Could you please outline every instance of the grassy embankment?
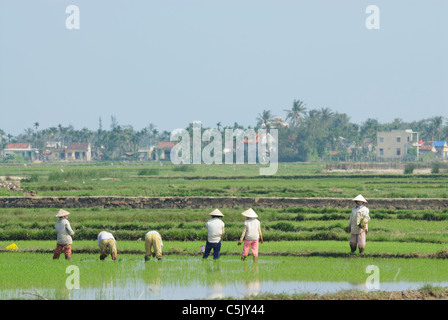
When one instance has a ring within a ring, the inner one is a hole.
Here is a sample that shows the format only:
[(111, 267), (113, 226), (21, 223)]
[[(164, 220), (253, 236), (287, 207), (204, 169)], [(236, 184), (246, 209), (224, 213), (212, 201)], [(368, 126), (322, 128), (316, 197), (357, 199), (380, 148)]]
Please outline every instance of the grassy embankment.
[[(0, 176), (28, 176), (22, 181), (23, 193), (3, 191), (1, 195), (26, 195), (30, 192), (40, 195), (63, 196), (115, 195), (120, 196), (271, 196), (294, 197), (350, 197), (362, 192), (368, 198), (393, 197), (416, 198), (447, 198), (446, 183), (448, 179), (446, 175), (414, 175), (326, 174), (322, 165), (280, 164), (277, 177), (259, 177), (257, 166), (146, 166), (92, 165), (64, 165), (64, 173), (59, 166), (33, 165), (25, 167), (10, 166), (0, 167)], [(348, 234), (344, 232), (348, 222), (349, 210), (328, 208), (316, 209), (297, 208), (283, 209), (271, 209), (255, 208), (262, 222), (265, 243), (260, 246), (260, 254), (266, 262), (261, 261), (259, 266), (268, 273), (260, 279), (276, 279), (273, 274), (279, 274), (283, 277), (291, 275), (293, 280), (328, 281), (344, 281), (343, 275), (355, 272), (361, 281), (366, 281), (365, 264), (380, 265), (382, 280), (393, 279), (399, 269), (403, 280), (440, 281), (448, 279), (444, 272), (445, 259), (427, 259), (432, 258), (445, 258), (448, 247), (448, 212), (432, 210), (372, 210), (367, 249), (362, 259), (352, 259), (348, 252)], [(163, 262), (165, 267), (171, 260), (200, 261), (199, 247), (205, 243), (207, 210), (154, 210), (89, 208), (85, 209), (71, 209), (70, 221), (76, 232), (73, 260), (83, 264), (83, 270), (99, 271), (102, 277), (110, 270), (112, 279), (120, 278), (114, 266), (97, 264), (91, 253), (97, 253), (96, 235), (102, 230), (112, 231), (116, 237), (121, 261), (142, 261), (141, 256), (129, 253), (143, 254), (144, 246), (140, 240), (148, 230), (158, 229), (164, 238), (164, 252), (169, 258)], [(51, 253), (55, 246), (54, 215), (57, 209), (0, 209), (0, 250), (15, 241), (21, 252), (15, 253), (0, 253), (3, 262), (0, 267), (9, 271), (0, 272), (0, 283), (15, 286), (14, 274), (19, 275), (22, 268), (31, 266), (33, 279), (47, 279), (56, 266), (62, 268), (66, 263), (49, 265)], [(240, 214), (244, 208), (222, 209), (227, 230), (223, 242), (222, 261), (237, 261), (242, 248), (236, 245), (244, 219)], [(22, 277), (17, 284), (30, 285), (33, 281)], [(184, 273), (173, 275), (173, 279), (185, 278)], [(231, 268), (241, 269), (241, 264), (235, 264)], [(31, 251), (49, 253), (40, 255)], [(67, 275), (61, 269), (59, 274)]]

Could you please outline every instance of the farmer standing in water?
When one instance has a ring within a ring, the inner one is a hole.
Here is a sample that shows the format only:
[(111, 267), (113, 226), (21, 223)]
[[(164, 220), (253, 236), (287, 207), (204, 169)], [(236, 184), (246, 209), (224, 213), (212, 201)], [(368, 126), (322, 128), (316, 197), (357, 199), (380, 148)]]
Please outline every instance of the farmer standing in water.
[(366, 235), (368, 232), (368, 222), (370, 221), (369, 210), (365, 205), (367, 201), (361, 194), (351, 200), (357, 204), (352, 210), (349, 223), (348, 232), (351, 234), (350, 239), (350, 243), (351, 253), (355, 253), (358, 246), (360, 254), (364, 251), (366, 244)]
[(74, 232), (71, 227), (70, 223), (66, 217), (71, 213), (65, 210), (60, 209), (55, 217), (59, 218), (55, 225), (55, 227), (57, 234), (57, 246), (54, 252), (53, 259), (59, 259), (61, 253), (64, 251), (65, 257), (67, 260), (71, 260), (72, 251), (71, 250), (72, 239), (74, 236)]

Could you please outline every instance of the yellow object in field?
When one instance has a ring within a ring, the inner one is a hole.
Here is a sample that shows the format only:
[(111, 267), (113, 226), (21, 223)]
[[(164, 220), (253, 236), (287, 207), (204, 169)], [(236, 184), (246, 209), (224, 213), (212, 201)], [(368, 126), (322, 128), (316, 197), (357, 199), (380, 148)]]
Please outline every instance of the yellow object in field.
[(5, 248), (8, 250), (18, 250), (18, 246), (14, 243), (13, 243)]

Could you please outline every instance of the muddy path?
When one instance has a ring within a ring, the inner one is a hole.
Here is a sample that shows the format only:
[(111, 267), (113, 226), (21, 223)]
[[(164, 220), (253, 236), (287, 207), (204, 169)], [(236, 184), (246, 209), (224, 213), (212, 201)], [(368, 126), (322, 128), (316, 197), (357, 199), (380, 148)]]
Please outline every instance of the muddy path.
[(290, 295), (284, 294), (276, 294), (266, 293), (255, 296), (247, 296), (243, 299), (252, 300), (448, 300), (448, 287), (427, 287), (416, 290), (390, 291), (372, 291), (350, 290), (344, 290), (336, 293), (322, 294), (294, 294)]

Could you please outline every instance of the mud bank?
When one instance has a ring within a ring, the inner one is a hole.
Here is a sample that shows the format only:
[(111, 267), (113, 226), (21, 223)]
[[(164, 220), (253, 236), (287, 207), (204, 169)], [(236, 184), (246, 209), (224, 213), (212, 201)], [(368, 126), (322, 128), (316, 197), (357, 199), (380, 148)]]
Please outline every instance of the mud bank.
[(349, 290), (326, 294), (273, 294), (267, 293), (256, 295), (248, 295), (243, 298), (245, 300), (444, 300), (448, 299), (448, 287), (439, 288), (431, 287), (429, 287), (416, 290), (390, 291), (375, 291), (367, 292), (355, 290)]
[[(337, 208), (350, 209), (353, 205), (351, 199), (343, 198), (294, 198), (272, 197), (116, 197), (110, 196), (88, 197), (44, 197), (23, 196), (19, 197), (0, 197), (0, 208), (89, 208), (93, 207), (108, 208), (170, 209), (175, 209), (190, 208), (194, 209), (211, 208), (247, 208), (251, 207), (268, 208), (289, 208), (293, 207), (316, 208)], [(377, 198), (375, 199), (369, 199), (369, 208), (373, 209), (377, 208), (398, 210), (398, 209), (421, 210), (427, 209), (438, 210), (448, 209), (448, 199), (424, 198)]]

